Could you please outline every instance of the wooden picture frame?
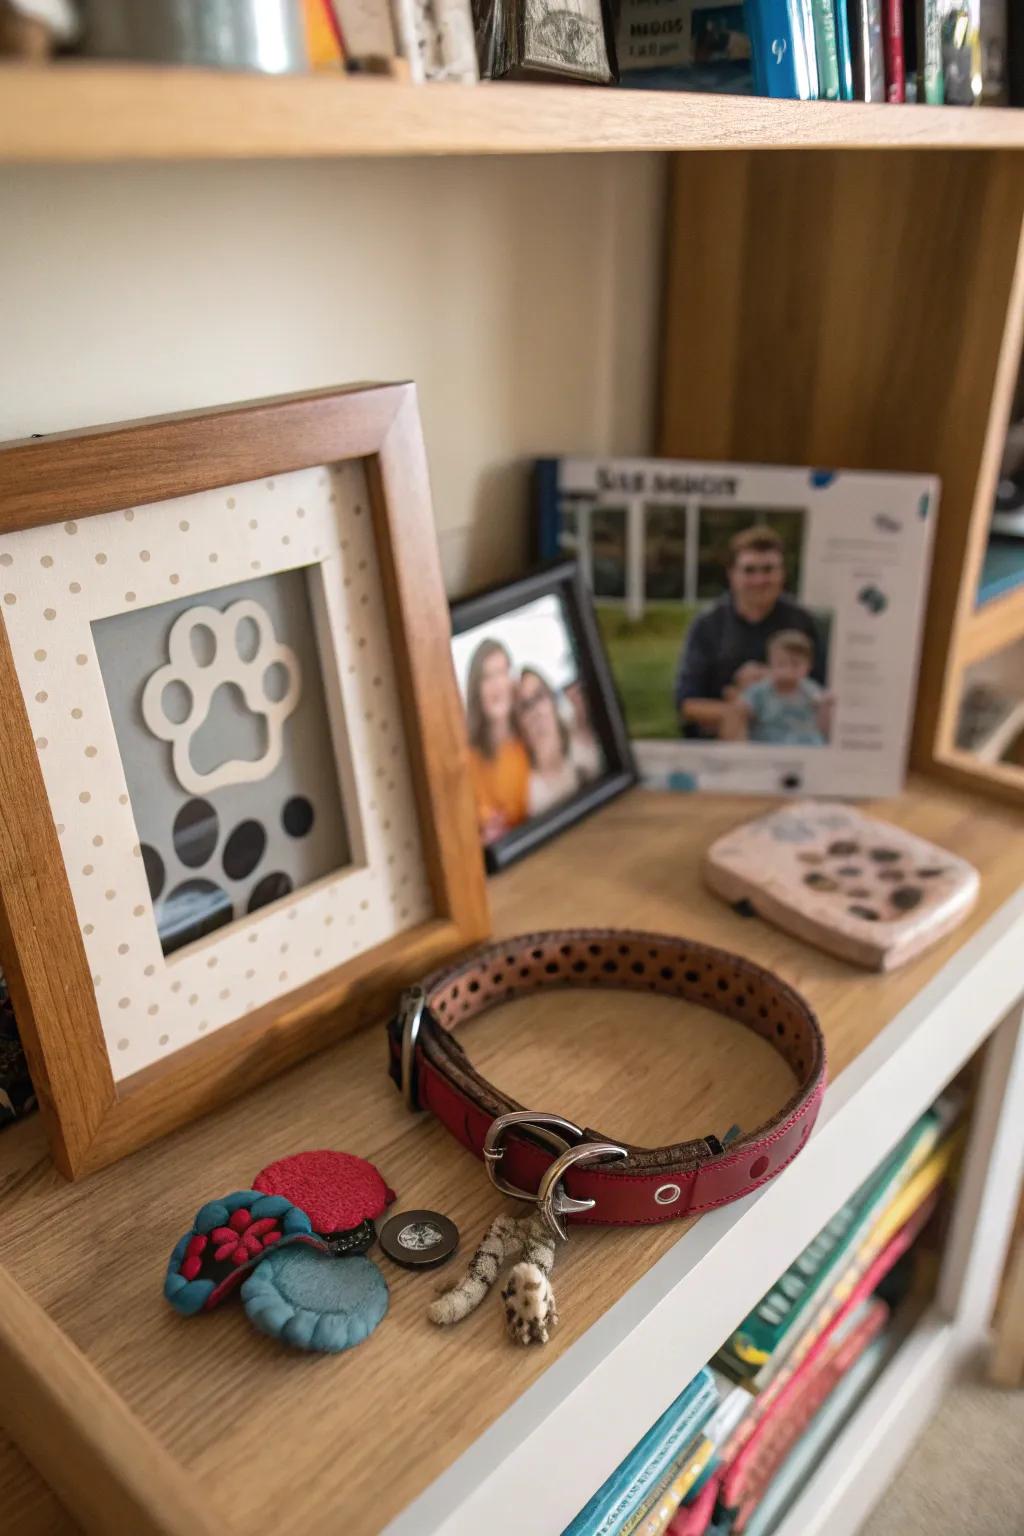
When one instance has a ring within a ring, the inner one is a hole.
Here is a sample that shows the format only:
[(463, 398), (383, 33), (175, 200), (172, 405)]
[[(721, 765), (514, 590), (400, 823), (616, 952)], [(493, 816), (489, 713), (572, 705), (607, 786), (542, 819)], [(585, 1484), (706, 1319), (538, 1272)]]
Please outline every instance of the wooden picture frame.
[[(116, 565), (118, 540), (166, 502), (313, 469), (326, 473), (361, 460), (370, 514), (364, 521), (375, 555), (407, 759), (430, 915), (371, 949), (331, 963), (329, 939), (324, 971), (121, 1080), (113, 1069), (79, 915), (41, 761), (47, 741), (37, 736), (30, 717), (48, 695), (18, 673), (8, 620), (37, 594), (38, 571), (21, 573), (13, 556), (0, 554), (0, 579), (7, 607), (0, 607), (0, 709), (5, 740), (0, 760), (0, 954), (56, 1163), (68, 1177), (80, 1177), (165, 1134), (391, 1008), (401, 988), (490, 931), (485, 884), (467, 773), (464, 719), (452, 670), (449, 621), (433, 525), (426, 461), (413, 385), (403, 384), (323, 390), (16, 442), (0, 447), (0, 539), (32, 529), (55, 529), (51, 543), (59, 558), (85, 546), (94, 524), (82, 524), (83, 540), (64, 540), (83, 520), (119, 513), (109, 524), (109, 560)], [(56, 712), (46, 771), (61, 758), (64, 708)], [(20, 564), (54, 565), (50, 555)], [(140, 606), (150, 601), (138, 580)]]
[[(578, 670), (576, 679), (601, 754), (602, 770), (571, 794), (537, 814), (532, 814), (495, 840), (483, 843), (487, 868), (493, 872), (506, 867), (638, 782), (628, 733), (589, 593), (584, 588), (576, 562), (560, 560), (513, 582), (497, 585), (457, 603), (452, 610), (453, 642), (457, 647), (460, 639), (545, 599), (555, 599)], [(538, 658), (525, 653), (512, 659), (523, 667)]]

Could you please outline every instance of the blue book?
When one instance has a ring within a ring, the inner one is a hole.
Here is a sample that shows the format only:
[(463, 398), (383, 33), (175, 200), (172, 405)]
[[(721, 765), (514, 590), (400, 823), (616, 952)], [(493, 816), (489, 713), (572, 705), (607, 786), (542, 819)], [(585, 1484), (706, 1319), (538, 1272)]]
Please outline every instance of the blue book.
[(853, 65), (849, 27), (848, 0), (834, 0), (836, 41), (839, 67), (840, 99), (846, 101), (854, 100)]
[(615, 1536), (673, 1461), (677, 1459), (718, 1405), (719, 1395), (712, 1371), (706, 1366), (696, 1376), (565, 1529), (561, 1536)]
[(751, 41), (755, 89), (758, 94), (781, 99), (811, 99), (816, 92), (816, 69), (813, 89), (805, 36), (802, 0), (745, 0)]

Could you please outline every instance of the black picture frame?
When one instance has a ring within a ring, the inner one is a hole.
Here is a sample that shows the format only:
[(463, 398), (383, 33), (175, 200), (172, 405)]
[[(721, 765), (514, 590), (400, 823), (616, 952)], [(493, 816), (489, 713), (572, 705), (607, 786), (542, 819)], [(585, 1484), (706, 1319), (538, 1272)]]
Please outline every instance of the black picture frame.
[(595, 615), (592, 599), (582, 582), (576, 561), (558, 560), (512, 582), (492, 586), (455, 603), (451, 610), (453, 637), (478, 628), (550, 594), (560, 599), (579, 666), (579, 677), (587, 701), (590, 721), (604, 754), (607, 771), (571, 797), (522, 823), (494, 842), (482, 846), (487, 869), (491, 874), (509, 866), (637, 783), (638, 775), (623, 713)]

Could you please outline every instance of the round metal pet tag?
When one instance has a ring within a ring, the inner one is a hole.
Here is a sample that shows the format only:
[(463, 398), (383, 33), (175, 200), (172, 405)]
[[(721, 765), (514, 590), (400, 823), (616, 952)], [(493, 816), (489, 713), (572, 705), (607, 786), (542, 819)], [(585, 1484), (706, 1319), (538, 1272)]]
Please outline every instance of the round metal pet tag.
[(432, 1210), (414, 1210), (391, 1216), (380, 1230), (378, 1239), (382, 1250), (392, 1261), (404, 1267), (418, 1269), (429, 1268), (444, 1262), (454, 1253), (458, 1245), (459, 1235), (456, 1225), (447, 1217)]

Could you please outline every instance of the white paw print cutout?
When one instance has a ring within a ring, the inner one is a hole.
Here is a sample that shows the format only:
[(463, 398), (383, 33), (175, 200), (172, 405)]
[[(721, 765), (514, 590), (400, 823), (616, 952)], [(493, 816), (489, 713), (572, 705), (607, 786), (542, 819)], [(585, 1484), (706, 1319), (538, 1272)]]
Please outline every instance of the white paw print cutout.
[[(222, 612), (210, 606), (194, 606), (179, 615), (168, 636), (168, 662), (150, 675), (144, 687), (141, 708), (146, 727), (158, 738), (172, 743), (173, 770), (180, 785), (189, 794), (201, 794), (232, 785), (262, 781), (274, 771), (282, 757), (284, 725), (301, 700), (301, 668), (293, 649), (277, 640), (271, 619), (260, 603), (247, 598), (233, 603)], [(266, 723), (267, 746), (260, 759), (229, 759), (205, 774), (194, 767), (191, 751), (194, 738), (209, 717), (212, 700), (220, 685), (236, 684), (249, 710)], [(188, 692), (189, 705), (179, 720), (169, 713), (166, 692), (172, 684)], [(281, 669), (287, 681), (278, 699), (267, 692), (270, 669)]]

